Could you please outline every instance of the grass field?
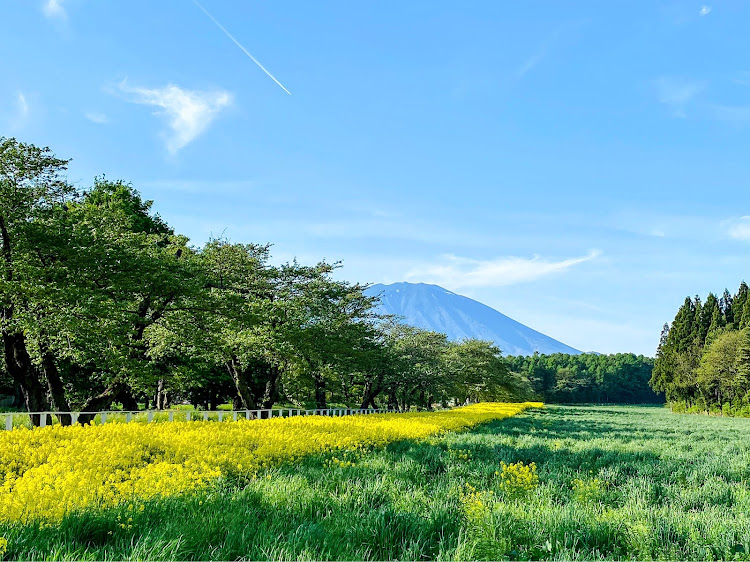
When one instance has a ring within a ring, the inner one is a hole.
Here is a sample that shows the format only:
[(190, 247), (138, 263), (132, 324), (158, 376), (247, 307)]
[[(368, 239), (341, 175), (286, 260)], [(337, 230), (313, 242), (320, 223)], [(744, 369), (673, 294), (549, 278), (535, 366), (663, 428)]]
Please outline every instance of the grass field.
[[(267, 559), (406, 560), (429, 559), (750, 559), (750, 420), (672, 414), (657, 407), (550, 407), (418, 443), (401, 441), (375, 452), (319, 455), (263, 472), (255, 479), (239, 482), (227, 479), (185, 496), (124, 505), (108, 510), (71, 514), (55, 525), (0, 524), (0, 536), (8, 539), (7, 559), (150, 559), (154, 560)], [(536, 463), (536, 477), (504, 479), (502, 463)]]

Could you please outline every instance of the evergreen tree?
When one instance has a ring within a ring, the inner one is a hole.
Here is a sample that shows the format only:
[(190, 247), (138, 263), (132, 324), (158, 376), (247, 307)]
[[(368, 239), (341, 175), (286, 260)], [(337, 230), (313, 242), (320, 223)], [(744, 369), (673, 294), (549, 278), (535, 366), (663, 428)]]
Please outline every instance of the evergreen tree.
[(722, 314), (724, 318), (724, 325), (732, 325), (734, 322), (733, 298), (726, 287), (720, 302), (720, 306)]
[(693, 335), (696, 312), (696, 307), (691, 299), (687, 297), (677, 313), (669, 331), (667, 338), (667, 345), (678, 353), (686, 351), (693, 345), (694, 339)]
[(745, 281), (742, 281), (739, 287), (738, 291), (733, 300), (733, 304), (732, 308), (733, 312), (733, 327), (739, 330), (744, 316), (744, 309), (745, 305), (748, 300), (748, 294), (750, 290)]

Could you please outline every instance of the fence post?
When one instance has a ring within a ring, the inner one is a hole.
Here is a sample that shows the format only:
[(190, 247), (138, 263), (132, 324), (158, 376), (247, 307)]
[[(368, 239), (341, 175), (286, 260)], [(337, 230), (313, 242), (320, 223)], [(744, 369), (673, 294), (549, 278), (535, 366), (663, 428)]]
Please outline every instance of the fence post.
[(77, 424), (79, 415), (80, 414), (76, 412), (72, 412), (71, 415), (71, 421), (72, 425), (73, 425)]
[(168, 421), (173, 422), (174, 420), (174, 413), (171, 409), (168, 414)]
[(245, 416), (247, 421), (248, 420), (252, 419), (252, 416), (250, 410), (246, 410), (245, 412), (246, 416)]
[(186, 421), (191, 421), (192, 413), (189, 409), (187, 412), (186, 410)]
[(150, 423), (153, 421), (153, 413), (150, 409), (147, 413), (147, 422)]
[(106, 422), (107, 415), (106, 412), (101, 412), (101, 425), (104, 425)]
[(221, 422), (223, 421), (223, 411), (218, 411), (218, 421)]
[(126, 415), (126, 423), (127, 423), (131, 422), (132, 416), (131, 412), (127, 412)]
[(203, 413), (203, 419), (204, 421), (208, 421), (208, 413), (209, 412), (205, 411)]
[(9, 431), (12, 430), (13, 426), (13, 413), (9, 413), (5, 415), (6, 420), (5, 425), (5, 429)]
[(233, 421), (236, 422), (237, 420), (238, 413), (235, 411), (233, 411)]

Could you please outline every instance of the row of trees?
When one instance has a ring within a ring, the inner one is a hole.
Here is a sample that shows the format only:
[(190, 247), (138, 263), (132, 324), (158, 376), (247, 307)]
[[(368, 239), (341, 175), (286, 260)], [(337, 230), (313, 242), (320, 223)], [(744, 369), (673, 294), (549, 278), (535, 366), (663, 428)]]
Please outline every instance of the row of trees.
[(743, 281), (734, 296), (725, 290), (721, 299), (710, 293), (704, 302), (697, 296), (693, 299), (687, 297), (678, 311), (671, 325), (665, 323), (661, 336), (651, 383), (653, 388), (664, 392), (668, 401), (678, 410), (701, 411), (722, 411), (729, 414), (750, 415), (750, 302), (748, 285)]
[(121, 404), (125, 409), (160, 408), (179, 400), (210, 408), (230, 399), (237, 408), (269, 408), (279, 401), (323, 408), (331, 401), (364, 407), (406, 408), (443, 402), (523, 397), (531, 391), (527, 377), (512, 373), (494, 345), (483, 341), (448, 342), (444, 335), (409, 327), (373, 314), (374, 298), (364, 295), (365, 286), (335, 280), (332, 274), (339, 265), (323, 262), (310, 266), (295, 262), (272, 266), (268, 245), (240, 244), (214, 239), (197, 249), (159, 217), (129, 184), (98, 177), (91, 188), (80, 192), (63, 177), (68, 161), (53, 156), (51, 150), (0, 137), (0, 327), (3, 351), (0, 367), (0, 383), (16, 394), (29, 411), (99, 411)]
[(512, 357), (508, 358), (510, 367), (513, 371), (528, 377), (535, 393), (547, 402), (572, 403), (663, 403), (663, 396), (654, 392), (649, 386), (654, 360), (641, 355), (627, 354), (602, 355), (594, 354), (570, 355), (559, 354)]

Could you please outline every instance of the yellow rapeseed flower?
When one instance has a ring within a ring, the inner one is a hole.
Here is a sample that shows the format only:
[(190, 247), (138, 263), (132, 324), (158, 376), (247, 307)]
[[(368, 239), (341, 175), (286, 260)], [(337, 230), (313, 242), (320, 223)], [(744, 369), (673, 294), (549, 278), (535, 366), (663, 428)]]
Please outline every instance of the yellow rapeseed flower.
[(520, 461), (516, 463), (507, 464), (501, 462), (502, 471), (500, 473), (501, 482), (500, 486), (503, 491), (512, 496), (523, 495), (539, 486), (539, 480), (535, 463), (533, 462), (527, 465)]
[[(337, 417), (311, 416), (221, 423), (197, 421), (154, 424), (114, 423), (102, 426), (51, 426), (29, 430), (24, 428), (0, 432), (0, 522), (42, 520), (55, 521), (71, 510), (97, 506), (108, 507), (130, 500), (143, 500), (158, 496), (170, 496), (198, 488), (222, 476), (252, 476), (260, 470), (311, 455), (329, 452), (363, 450), (382, 447), (391, 442), (406, 439), (423, 439), (448, 431), (465, 429), (489, 421), (511, 417), (530, 407), (540, 407), (541, 403), (483, 403), (448, 411)], [(339, 466), (353, 466), (349, 460)]]

